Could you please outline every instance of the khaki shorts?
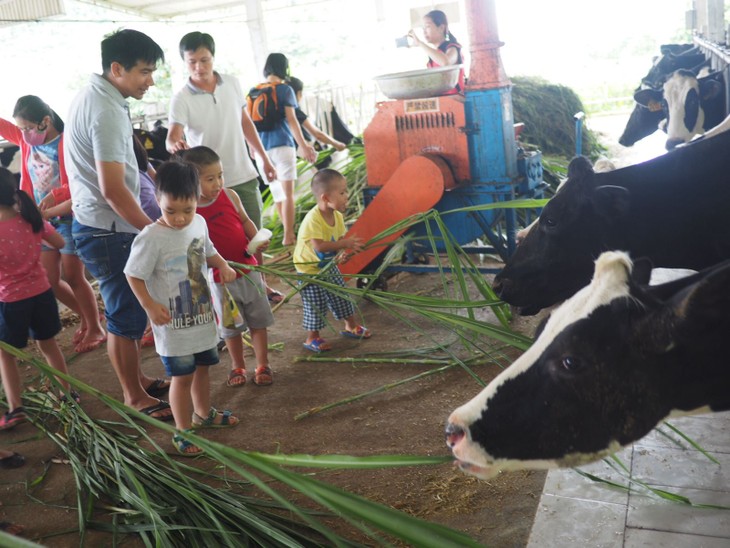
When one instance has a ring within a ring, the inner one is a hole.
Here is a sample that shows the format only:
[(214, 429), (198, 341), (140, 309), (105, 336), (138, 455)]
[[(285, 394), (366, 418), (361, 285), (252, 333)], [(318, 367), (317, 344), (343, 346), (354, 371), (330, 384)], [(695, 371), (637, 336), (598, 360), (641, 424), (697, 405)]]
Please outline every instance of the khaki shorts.
[(263, 203), (261, 194), (259, 188), (259, 182), (257, 178), (228, 188), (234, 191), (238, 195), (247, 214), (259, 230), (262, 226), (262, 219)]
[(226, 300), (223, 284), (211, 283), (212, 298), (217, 320), (217, 325), (219, 336), (224, 339), (235, 337), (250, 328), (267, 328), (274, 324), (274, 319), (260, 272), (249, 271), (251, 272), (225, 285), (243, 317), (244, 323), (233, 329), (224, 327), (219, 319), (223, 317), (223, 307)]

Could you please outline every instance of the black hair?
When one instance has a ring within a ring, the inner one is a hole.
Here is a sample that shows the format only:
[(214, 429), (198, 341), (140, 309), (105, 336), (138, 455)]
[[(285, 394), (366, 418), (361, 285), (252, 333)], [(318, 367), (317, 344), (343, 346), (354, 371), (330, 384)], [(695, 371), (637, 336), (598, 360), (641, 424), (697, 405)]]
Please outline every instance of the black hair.
[(161, 164), (156, 173), (155, 182), (155, 186), (156, 194), (158, 198), (163, 194), (167, 194), (176, 199), (191, 199), (198, 200), (200, 193), (200, 189), (197, 169), (190, 163), (184, 162), (177, 160), (170, 160)]
[(144, 146), (141, 141), (137, 135), (133, 133), (133, 147), (139, 171), (147, 172), (149, 165), (149, 157), (147, 152)]
[(459, 43), (455, 36), (451, 33), (449, 29), (448, 20), (446, 15), (443, 11), (439, 10), (433, 10), (429, 12), (423, 17), (431, 19), (436, 26), (445, 25), (445, 41), (452, 43)]
[(274, 75), (286, 81), (289, 77), (289, 63), (287, 57), (281, 53), (272, 53), (268, 55), (263, 71), (264, 78), (270, 75)]
[(201, 145), (182, 151), (181, 158), (183, 161), (188, 162), (196, 166), (196, 168), (212, 165), (221, 161), (219, 155), (212, 149), (206, 146)]
[(302, 80), (299, 79), (295, 77), (289, 77), (287, 82), (293, 90), (295, 94), (303, 91), (304, 84), (303, 84)]
[(155, 65), (159, 61), (164, 62), (164, 53), (160, 46), (144, 33), (131, 29), (122, 29), (108, 35), (101, 41), (102, 70), (105, 74), (109, 72), (113, 62), (119, 63), (128, 71), (135, 67), (139, 61)]
[(40, 211), (31, 197), (23, 191), (18, 189), (16, 185), (16, 180), (13, 174), (6, 168), (0, 166), (0, 205), (8, 207), (19, 206), (19, 212), (22, 218), (31, 224), (32, 229), (34, 233), (40, 232), (43, 228), (43, 219)]
[(327, 193), (330, 189), (334, 182), (344, 178), (344, 176), (337, 170), (329, 168), (325, 168), (317, 172), (313, 177), (311, 183), (311, 189), (314, 196), (318, 199), (321, 194)]
[(36, 124), (40, 124), (45, 116), (49, 116), (52, 124), (56, 130), (61, 134), (64, 130), (64, 123), (60, 117), (50, 106), (37, 96), (31, 95), (27, 95), (19, 98), (16, 102), (13, 113), (13, 117), (19, 117)]
[(195, 31), (184, 35), (179, 44), (179, 50), (181, 58), (184, 58), (184, 54), (187, 50), (193, 52), (202, 47), (206, 48), (210, 51), (211, 55), (215, 56), (215, 42), (211, 35)]

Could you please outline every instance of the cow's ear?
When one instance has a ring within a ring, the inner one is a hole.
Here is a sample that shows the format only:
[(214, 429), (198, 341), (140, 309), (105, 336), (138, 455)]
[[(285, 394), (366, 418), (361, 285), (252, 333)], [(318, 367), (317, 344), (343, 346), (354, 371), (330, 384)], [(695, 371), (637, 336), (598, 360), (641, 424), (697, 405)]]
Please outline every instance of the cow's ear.
[(634, 97), (635, 102), (644, 107), (649, 108), (651, 102), (657, 103), (661, 103), (663, 96), (663, 92), (649, 88), (647, 89), (642, 89), (635, 92)]
[[(728, 324), (728, 310), (730, 310), (730, 293), (727, 289), (730, 284), (730, 260), (715, 267), (707, 274), (702, 273), (674, 282), (678, 286), (682, 286), (686, 280), (690, 282), (668, 299), (660, 308), (643, 319), (638, 329), (638, 339), (644, 347), (650, 348), (653, 352), (662, 353), (670, 350), (683, 341), (695, 340), (710, 331), (721, 329), (727, 330)], [(690, 283), (694, 279), (698, 279), (695, 283)]]
[(715, 267), (707, 274), (700, 274), (699, 280), (675, 296), (671, 302), (672, 307), (678, 328), (682, 330), (685, 336), (690, 336), (694, 333), (705, 332), (709, 329), (713, 329), (721, 325), (727, 325), (730, 308), (730, 265), (730, 261), (726, 261)]
[(603, 216), (610, 219), (621, 218), (628, 212), (630, 205), (630, 193), (626, 188), (610, 185), (605, 185), (595, 187), (593, 201), (596, 211)]
[(653, 266), (652, 261), (647, 257), (641, 257), (633, 260), (633, 267), (631, 277), (633, 282), (639, 285), (648, 285), (651, 277), (651, 273)]
[(709, 100), (719, 95), (725, 88), (723, 84), (714, 79), (707, 80), (699, 80), (700, 88), (700, 98), (704, 101)]

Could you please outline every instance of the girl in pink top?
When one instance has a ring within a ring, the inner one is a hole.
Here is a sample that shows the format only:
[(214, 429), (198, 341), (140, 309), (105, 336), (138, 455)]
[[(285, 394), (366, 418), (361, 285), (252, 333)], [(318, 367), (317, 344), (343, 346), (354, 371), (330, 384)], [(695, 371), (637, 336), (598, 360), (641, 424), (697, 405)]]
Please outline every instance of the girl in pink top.
[(20, 188), (34, 200), (40, 208), (44, 219), (48, 219), (63, 237), (66, 245), (59, 249), (44, 246), (41, 259), (56, 298), (81, 317), (80, 327), (72, 338), (75, 352), (87, 352), (99, 347), (107, 338), (101, 322), (95, 294), (85, 275), (83, 262), (76, 254), (71, 234), (71, 201), (64, 161), (63, 133), (64, 123), (54, 111), (37, 96), (28, 95), (18, 98), (13, 113), (14, 123), (0, 118), (0, 136), (20, 146), (22, 155), (21, 177)]
[[(32, 199), (24, 191), (16, 190), (14, 176), (6, 168), (0, 168), (0, 341), (15, 348), (24, 348), (27, 344), (29, 335), (36, 341), (47, 362), (56, 369), (67, 374), (66, 362), (54, 338), (61, 328), (56, 300), (41, 262), (41, 240), (59, 249), (65, 245), (64, 240), (42, 216)], [(21, 383), (16, 358), (4, 349), (0, 347), (0, 374), (9, 409), (0, 419), (0, 431), (12, 428), (27, 418), (21, 403)], [(59, 379), (66, 392), (78, 403), (78, 394), (71, 390), (68, 383)]]

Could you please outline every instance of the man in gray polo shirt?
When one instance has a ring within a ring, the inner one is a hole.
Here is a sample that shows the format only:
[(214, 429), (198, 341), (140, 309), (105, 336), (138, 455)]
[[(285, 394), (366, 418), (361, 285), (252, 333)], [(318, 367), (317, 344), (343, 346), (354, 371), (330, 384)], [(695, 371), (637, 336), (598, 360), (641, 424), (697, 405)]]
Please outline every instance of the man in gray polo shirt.
[(70, 108), (65, 129), (65, 155), (74, 214), (72, 233), (79, 255), (89, 271), (99, 282), (99, 288), (105, 307), (108, 335), (108, 350), (111, 362), (122, 387), (125, 404), (150, 416), (163, 420), (172, 420), (169, 404), (152, 396), (165, 388), (165, 383), (145, 376), (141, 371), (138, 346), (147, 322), (147, 316), (132, 292), (123, 272), (133, 239), (142, 228), (152, 222), (140, 207), (138, 169), (132, 141), (132, 127), (126, 98), (141, 99), (154, 82), (152, 76), (158, 61), (164, 60), (163, 51), (153, 40), (141, 32), (125, 29), (109, 35), (101, 43), (102, 75), (93, 74), (87, 86), (78, 93)]

